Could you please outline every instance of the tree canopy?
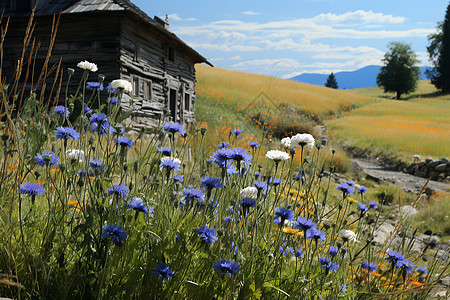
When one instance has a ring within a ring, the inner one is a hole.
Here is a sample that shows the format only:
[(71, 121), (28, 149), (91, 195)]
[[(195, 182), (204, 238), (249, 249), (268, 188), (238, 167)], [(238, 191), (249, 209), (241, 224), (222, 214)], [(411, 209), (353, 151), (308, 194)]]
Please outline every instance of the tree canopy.
[(338, 84), (336, 78), (333, 73), (334, 72), (332, 72), (327, 79), (326, 84), (325, 82), (325, 87), (336, 89), (338, 89)]
[(444, 22), (439, 22), (437, 26), (437, 32), (428, 36), (429, 45), (427, 48), (430, 60), (434, 67), (431, 71), (427, 71), (427, 75), (431, 80), (431, 81), (436, 87), (444, 92), (450, 92), (450, 5), (449, 3)]
[(420, 68), (416, 66), (419, 62), (415, 53), (409, 44), (402, 42), (389, 42), (388, 47), (389, 51), (385, 53), (383, 60), (384, 65), (380, 70), (377, 76), (377, 85), (384, 88), (384, 92), (391, 92), (396, 93), (396, 99), (400, 99), (402, 94), (408, 94), (412, 92), (416, 89), (418, 81), (420, 77)]

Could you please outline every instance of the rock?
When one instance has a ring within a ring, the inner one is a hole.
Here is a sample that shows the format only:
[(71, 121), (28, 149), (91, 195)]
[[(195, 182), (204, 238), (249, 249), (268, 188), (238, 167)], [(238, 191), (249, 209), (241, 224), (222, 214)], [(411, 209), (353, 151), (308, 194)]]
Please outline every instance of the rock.
[(366, 175), (366, 180), (371, 180), (377, 182), (375, 183), (380, 183), (382, 181), (379, 177), (373, 176), (369, 174)]
[(447, 292), (448, 291), (443, 290), (441, 291), (440, 291), (436, 293), (431, 297), (435, 298), (446, 298)]
[(379, 227), (374, 233), (374, 235), (373, 242), (378, 245), (383, 245), (390, 236), (393, 231), (394, 231), (395, 227), (392, 225), (388, 223), (384, 223), (379, 226)]
[(435, 161), (434, 160), (434, 159), (430, 157), (426, 157), (428, 158), (425, 158), (424, 162), (427, 164)]
[(447, 163), (443, 163), (438, 165), (437, 165), (434, 170), (438, 172), (446, 171), (447, 167)]
[(403, 237), (396, 236), (392, 242), (392, 247), (398, 247), (403, 244), (406, 245), (412, 245), (410, 251), (413, 252), (420, 253), (424, 251), (425, 245), (420, 239), (413, 239), (406, 237), (401, 238)]
[(427, 230), (423, 233), (426, 235), (432, 235), (432, 231), (431, 230)]
[(442, 250), (438, 250), (436, 254), (436, 257), (440, 259), (445, 262), (447, 262), (449, 258), (449, 253), (448, 249), (440, 249)]
[(430, 236), (427, 238), (423, 239), (423, 241), (424, 243), (433, 247), (439, 244), (440, 242), (440, 238), (436, 236)]
[(445, 157), (443, 158), (442, 158), (439, 160), (443, 163), (448, 163), (449, 161), (449, 159)]
[(446, 276), (448, 277), (441, 278), (438, 282), (438, 284), (443, 285), (449, 287), (450, 287), (450, 276)]

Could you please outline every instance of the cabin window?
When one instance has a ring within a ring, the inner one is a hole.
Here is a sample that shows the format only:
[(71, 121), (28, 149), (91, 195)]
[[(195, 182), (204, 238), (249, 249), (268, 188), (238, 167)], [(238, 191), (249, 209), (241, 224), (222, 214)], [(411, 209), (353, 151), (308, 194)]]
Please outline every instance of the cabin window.
[(139, 44), (135, 43), (134, 46), (134, 61), (139, 62), (140, 62), (140, 55), (141, 49), (139, 48), (141, 48)]
[(175, 59), (175, 48), (170, 46), (169, 45), (168, 52), (168, 58), (170, 61), (174, 61)]
[(132, 79), (133, 91), (133, 95), (134, 97), (138, 97), (139, 95), (139, 89), (140, 91), (139, 82), (139, 78), (137, 76), (133, 76)]
[(152, 81), (147, 80), (144, 84), (144, 99), (147, 100), (152, 100)]
[(191, 98), (190, 95), (191, 94), (185, 93), (184, 100), (184, 107), (185, 111), (190, 111)]
[(177, 98), (176, 100), (177, 93), (176, 89), (170, 89), (169, 98), (169, 108), (171, 116), (173, 121), (177, 121), (176, 117), (177, 113), (176, 109), (177, 107)]

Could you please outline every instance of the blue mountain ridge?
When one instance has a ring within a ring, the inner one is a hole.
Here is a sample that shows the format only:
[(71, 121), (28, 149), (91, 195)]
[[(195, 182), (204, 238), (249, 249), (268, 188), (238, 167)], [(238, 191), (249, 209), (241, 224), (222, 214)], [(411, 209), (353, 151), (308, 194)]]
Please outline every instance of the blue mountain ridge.
[[(370, 65), (354, 71), (347, 71), (334, 73), (338, 84), (339, 89), (351, 89), (377, 86), (376, 82), (376, 78), (379, 71), (382, 66)], [(303, 74), (290, 78), (290, 80), (305, 83), (322, 86), (324, 86), (328, 78), (329, 74), (303, 73)], [(431, 67), (421, 67), (421, 79), (428, 79), (425, 75), (425, 71)]]

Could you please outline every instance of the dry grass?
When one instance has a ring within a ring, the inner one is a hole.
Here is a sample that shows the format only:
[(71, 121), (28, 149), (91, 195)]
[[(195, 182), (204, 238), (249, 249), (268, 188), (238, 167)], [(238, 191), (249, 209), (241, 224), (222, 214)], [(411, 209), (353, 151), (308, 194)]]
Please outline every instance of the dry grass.
[(261, 93), (266, 94), (265, 101), (277, 104), (286, 103), (307, 114), (312, 114), (321, 117), (325, 117), (339, 114), (343, 111), (347, 111), (370, 102), (370, 98), (366, 96), (353, 93), (343, 90), (336, 90), (272, 77), (222, 69), (209, 67), (204, 65), (196, 65), (197, 79), (200, 87), (204, 87), (213, 88), (222, 92), (224, 97), (230, 98), (242, 102), (251, 102), (260, 97)]
[[(380, 152), (398, 153), (401, 158), (407, 161), (411, 160), (411, 154), (416, 154), (438, 158), (450, 155), (450, 107), (450, 95), (443, 96), (438, 94), (428, 81), (420, 82), (418, 91), (407, 101), (388, 100), (380, 97), (385, 96), (379, 88), (358, 89), (353, 91), (373, 96), (378, 96), (376, 103), (359, 108), (349, 113), (341, 118), (327, 121), (327, 126), (331, 129), (333, 136), (343, 140), (347, 140), (353, 145), (374, 152)], [(434, 95), (434, 98), (425, 98), (424, 96), (430, 97)]]

